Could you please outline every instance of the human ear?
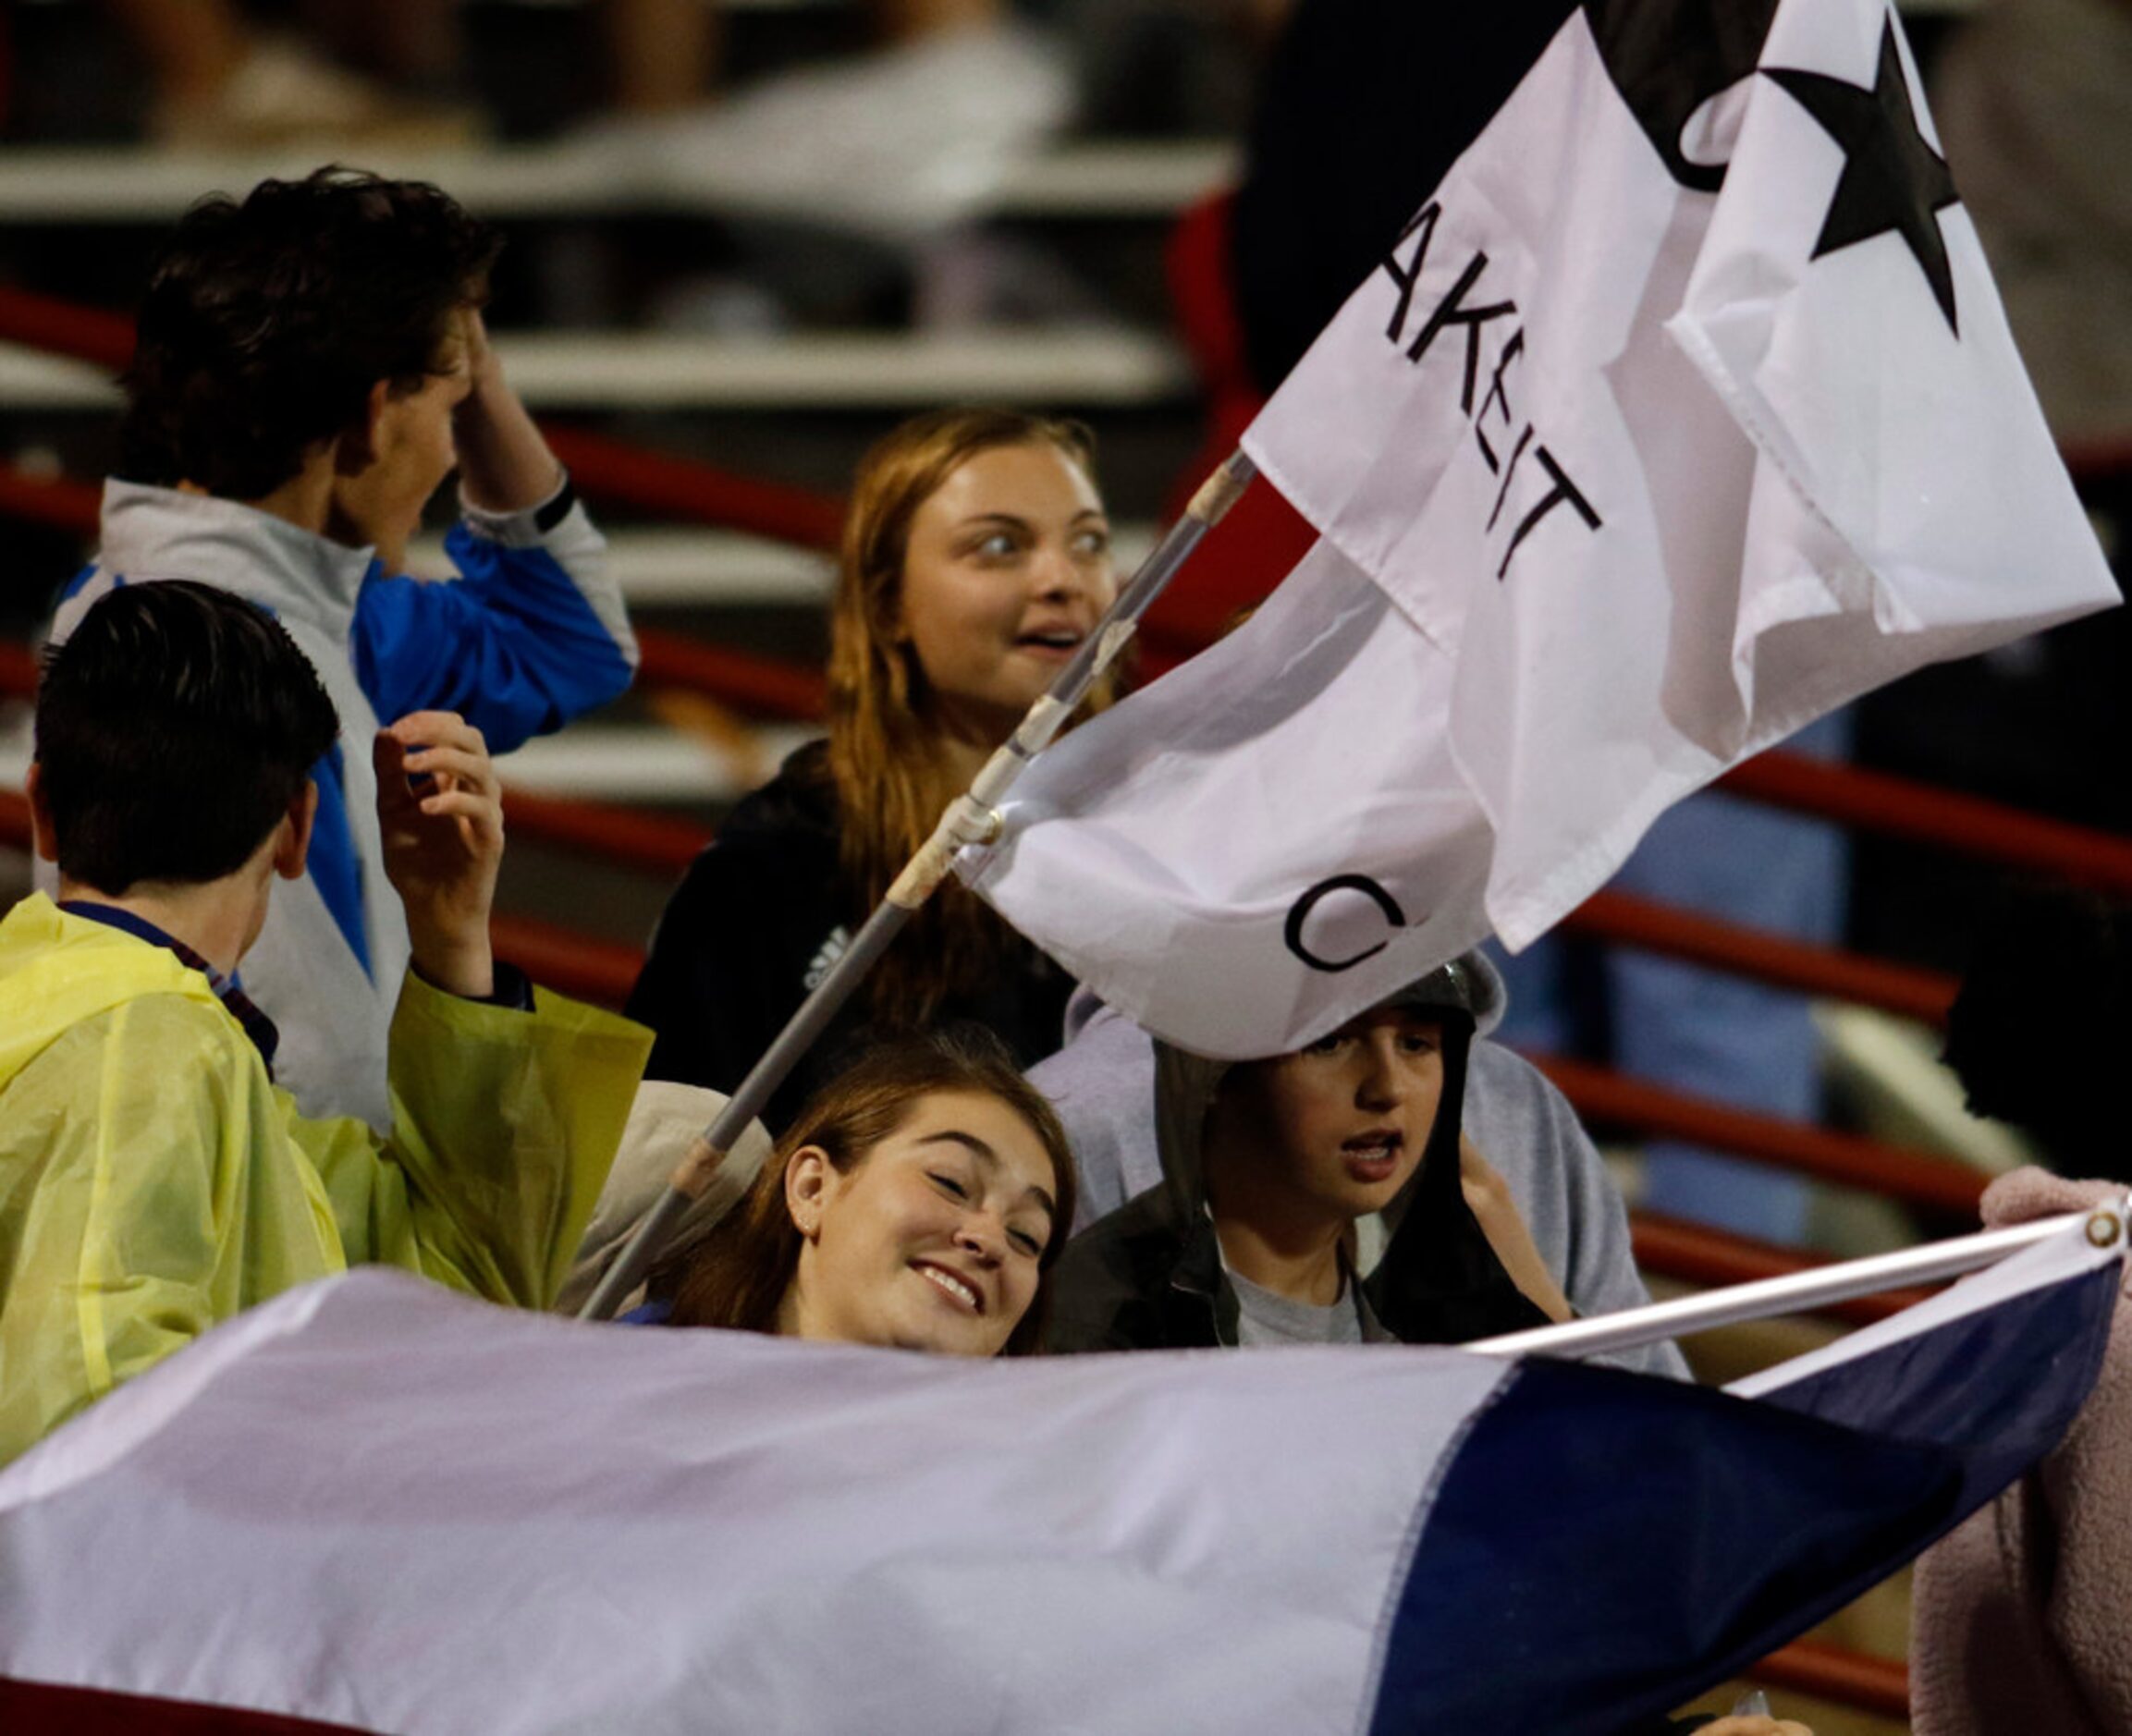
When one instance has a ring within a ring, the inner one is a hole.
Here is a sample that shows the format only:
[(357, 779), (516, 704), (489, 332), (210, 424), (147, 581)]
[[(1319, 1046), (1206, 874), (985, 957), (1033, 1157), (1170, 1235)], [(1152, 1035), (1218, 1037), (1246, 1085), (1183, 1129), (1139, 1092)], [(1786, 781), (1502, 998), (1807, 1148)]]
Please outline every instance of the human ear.
[(305, 871), (309, 844), (312, 835), (319, 797), (315, 781), (307, 779), (300, 793), (291, 801), (276, 837), (274, 855), (274, 867), (278, 876), (289, 880), (300, 879)]
[(349, 477), (360, 476), (375, 463), (380, 453), (382, 422), (392, 396), (390, 381), (381, 380), (374, 383), (367, 395), (361, 414), (345, 426), (335, 442), (335, 471), (337, 475)]
[(785, 1172), (785, 1196), (790, 1217), (803, 1239), (812, 1241), (818, 1238), (823, 1211), (833, 1192), (836, 1172), (827, 1151), (818, 1145), (805, 1145), (796, 1150), (788, 1161)]
[(901, 577), (879, 597), (876, 606), (876, 617), (880, 637), (892, 646), (908, 646), (912, 642), (912, 635)]
[(33, 760), (28, 766), (25, 782), (25, 793), (31, 811), (32, 848), (38, 860), (57, 863), (57, 840), (40, 764)]

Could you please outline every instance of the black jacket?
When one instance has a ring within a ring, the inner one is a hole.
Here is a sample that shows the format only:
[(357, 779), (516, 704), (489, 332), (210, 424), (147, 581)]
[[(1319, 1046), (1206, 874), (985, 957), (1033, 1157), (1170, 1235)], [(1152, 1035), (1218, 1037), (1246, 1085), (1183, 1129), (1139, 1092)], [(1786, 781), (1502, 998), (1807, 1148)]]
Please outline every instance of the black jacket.
[[(1221, 1264), (1215, 1227), (1208, 1214), (1197, 1142), (1208, 1101), (1225, 1066), (1157, 1044), (1157, 1124), (1166, 1180), (1094, 1224), (1069, 1244), (1053, 1274), (1048, 1343), (1059, 1351), (1214, 1347), (1238, 1343), (1238, 1302)], [(1471, 1018), (1445, 1019), (1444, 1077), (1438, 1114), (1415, 1178), (1386, 1216), (1397, 1221), (1382, 1258), (1360, 1286), (1378, 1321), (1393, 1338), (1408, 1343), (1455, 1343), (1549, 1323), (1543, 1312), (1515, 1289), (1464, 1202), (1457, 1158)]]
[[(736, 805), (714, 842), (692, 864), (662, 916), (626, 1011), (658, 1033), (646, 1075), (732, 1092), (868, 915), (838, 860), (838, 801), (821, 742), (796, 751), (774, 780)], [(1071, 979), (1034, 948), (1023, 947), (1015, 967), (977, 994), (950, 998), (939, 1018), (975, 1021), (994, 1030), (1026, 1066), (1059, 1048)], [(765, 1119), (774, 1131), (782, 1128), (869, 1031), (863, 988), (771, 1100)]]

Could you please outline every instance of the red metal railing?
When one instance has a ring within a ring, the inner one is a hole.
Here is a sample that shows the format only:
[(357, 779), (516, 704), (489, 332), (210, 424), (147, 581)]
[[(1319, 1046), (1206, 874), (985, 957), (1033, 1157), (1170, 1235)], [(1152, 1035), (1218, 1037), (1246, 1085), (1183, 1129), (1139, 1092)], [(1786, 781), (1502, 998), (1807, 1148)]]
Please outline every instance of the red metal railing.
[[(1720, 1288), (1802, 1273), (1825, 1263), (1813, 1256), (1737, 1234), (1643, 1210), (1631, 1213), (1632, 1245), (1636, 1265), (1645, 1271), (1697, 1287)], [(1856, 1326), (1871, 1324), (1927, 1298), (1928, 1290), (1902, 1290), (1831, 1304), (1818, 1312)]]
[(1906, 1721), (1910, 1711), (1908, 1666), (1901, 1660), (1880, 1657), (1818, 1642), (1797, 1641), (1765, 1657), (1746, 1672), (1750, 1678), (1772, 1687), (1802, 1693), (1892, 1719)]
[(763, 658), (679, 636), (639, 630), (640, 679), (646, 686), (692, 692), (754, 713), (802, 722), (818, 722), (827, 709), (827, 682), (820, 670)]
[(624, 1004), (641, 969), (643, 953), (636, 947), (601, 940), (526, 916), (496, 911), (491, 918), (492, 943), (496, 952), (522, 969), (533, 981), (576, 999), (618, 1010)]
[(1634, 1129), (1644, 1135), (1678, 1140), (1767, 1162), (1842, 1185), (1866, 1189), (1917, 1207), (1973, 1221), (1986, 1179), (1956, 1161), (1806, 1123), (1788, 1121), (1673, 1091), (1579, 1060), (1546, 1056), (1531, 1057), (1588, 1124)]
[(60, 476), (43, 476), (10, 467), (0, 467), (0, 516), (86, 534), (93, 531), (96, 524), (100, 492), (93, 484)]
[(1886, 774), (1787, 752), (1767, 752), (1739, 765), (1718, 779), (1718, 788), (1854, 828), (1934, 846), (1973, 858), (2054, 877), (2075, 886), (2132, 898), (2132, 840), (2030, 813), (1966, 794), (1926, 787)]
[(1798, 941), (1610, 890), (1598, 893), (1562, 921), (1564, 928), (1629, 946), (1656, 951), (1781, 987), (1871, 1007), (1930, 1023), (1942, 1023), (1958, 985), (1955, 979), (1940, 973)]

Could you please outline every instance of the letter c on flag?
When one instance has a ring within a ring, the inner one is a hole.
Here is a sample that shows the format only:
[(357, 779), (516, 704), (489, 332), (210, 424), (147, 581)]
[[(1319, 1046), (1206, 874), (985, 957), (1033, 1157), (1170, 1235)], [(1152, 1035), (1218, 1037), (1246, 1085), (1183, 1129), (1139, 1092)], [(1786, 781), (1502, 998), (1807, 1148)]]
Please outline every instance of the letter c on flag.
[(1404, 927), (1407, 922), (1399, 904), (1380, 884), (1362, 874), (1344, 874), (1329, 878), (1312, 886), (1294, 902), (1285, 922), (1284, 938), (1287, 948), (1310, 968), (1330, 973), (1344, 972), (1383, 950), (1388, 942), (1381, 940), (1344, 959), (1329, 959), (1313, 952), (1304, 942), (1304, 927), (1316, 908), (1326, 898), (1341, 890), (1359, 892), (1374, 902), (1391, 927)]

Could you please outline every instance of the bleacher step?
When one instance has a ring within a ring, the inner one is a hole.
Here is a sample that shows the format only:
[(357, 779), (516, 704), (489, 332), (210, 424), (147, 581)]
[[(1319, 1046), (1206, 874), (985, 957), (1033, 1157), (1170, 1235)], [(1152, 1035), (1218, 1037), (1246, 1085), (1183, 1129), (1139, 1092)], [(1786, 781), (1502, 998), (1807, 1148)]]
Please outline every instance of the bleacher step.
[[(739, 532), (666, 526), (608, 530), (607, 567), (631, 607), (790, 606), (815, 609), (827, 605), (834, 586), (835, 562), (830, 556)], [(1150, 524), (1133, 522), (1114, 527), (1114, 555), (1120, 574), (1131, 573), (1152, 546), (1156, 532)], [(410, 549), (410, 567), (423, 576), (444, 576), (450, 569), (440, 536), (420, 539)]]
[[(1081, 407), (1131, 408), (1182, 402), (1194, 389), (1190, 365), (1168, 339), (1122, 329), (1028, 327), (946, 336), (832, 332), (744, 337), (582, 331), (500, 335), (496, 344), (513, 385), (535, 410), (907, 410), (953, 401), (1046, 403)], [(108, 412), (119, 402), (108, 369), (9, 345), (0, 345), (0, 410)]]
[[(168, 223), (209, 189), (241, 191), (268, 176), (300, 177), (318, 165), (318, 147), (234, 154), (129, 147), (15, 146), (0, 151), (0, 223), (68, 225)], [(722, 208), (717, 198), (619, 172), (617, 153), (594, 141), (563, 141), (440, 151), (365, 151), (362, 165), (387, 175), (435, 181), (477, 214), (494, 220), (554, 219), (630, 214), (712, 214)], [(999, 184), (975, 201), (975, 215), (1017, 218), (1166, 218), (1234, 177), (1239, 158), (1234, 146), (1217, 140), (1155, 140), (1069, 142), (1008, 167)]]

